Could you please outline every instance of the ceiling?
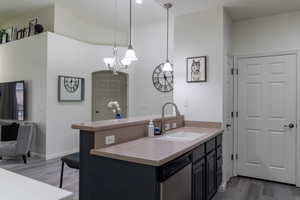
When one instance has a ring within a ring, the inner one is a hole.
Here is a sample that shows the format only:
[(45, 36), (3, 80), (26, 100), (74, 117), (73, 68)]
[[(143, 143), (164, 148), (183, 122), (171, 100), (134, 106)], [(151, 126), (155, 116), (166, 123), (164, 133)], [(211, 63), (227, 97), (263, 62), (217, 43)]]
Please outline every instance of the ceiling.
[[(115, 4), (115, 0), (58, 0), (57, 3), (64, 8), (69, 10), (72, 14), (78, 17), (82, 20), (91, 23), (95, 23), (104, 26), (111, 27), (115, 26), (114, 20), (116, 15)], [(165, 16), (164, 9), (156, 2), (152, 0), (144, 0), (142, 5), (133, 3), (133, 17), (134, 25), (138, 25), (145, 24), (158, 20)], [(129, 20), (129, 0), (118, 0), (117, 2), (118, 28), (123, 30), (128, 28)]]
[[(174, 4), (173, 12), (177, 15), (180, 15), (219, 6), (224, 6), (234, 20), (239, 20), (259, 17), (282, 13), (296, 10), (300, 10), (300, 0), (142, 0), (145, 2), (142, 5), (134, 4), (134, 19), (135, 24), (143, 24), (160, 19), (165, 16), (162, 8), (159, 4), (170, 2)], [(92, 21), (103, 25), (112, 26), (114, 17), (114, 0), (56, 0), (56, 1), (65, 5), (72, 13), (77, 15), (84, 20)], [(53, 5), (55, 0), (1, 0), (0, 13), (0, 23), (10, 18), (41, 8)], [(118, 1), (119, 28), (124, 29), (128, 24), (128, 1), (122, 0)]]
[(199, 10), (204, 10), (213, 7), (220, 6), (224, 6), (233, 20), (237, 21), (238, 20), (267, 16), (287, 12), (298, 10), (300, 10), (300, 0), (155, 0), (160, 3), (173, 2), (174, 6), (175, 15), (180, 15), (192, 12), (195, 12)]

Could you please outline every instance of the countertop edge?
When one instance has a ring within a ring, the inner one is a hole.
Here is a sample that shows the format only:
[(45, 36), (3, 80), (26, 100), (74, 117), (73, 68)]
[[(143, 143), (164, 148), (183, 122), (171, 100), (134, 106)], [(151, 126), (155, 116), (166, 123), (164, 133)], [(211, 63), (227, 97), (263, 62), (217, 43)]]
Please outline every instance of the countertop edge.
[[(76, 129), (89, 132), (97, 132), (106, 130), (110, 129), (114, 129), (126, 127), (136, 125), (143, 125), (147, 123), (151, 120), (155, 121), (153, 122), (160, 121), (161, 119), (161, 118), (157, 116), (149, 116), (149, 118), (145, 117), (148, 119), (139, 119), (130, 121), (117, 121), (111, 122), (111, 124), (104, 125), (100, 125), (97, 127), (89, 125), (79, 124), (72, 124), (71, 127), (72, 129)], [(182, 115), (178, 116), (168, 116), (164, 119), (169, 120), (171, 120), (179, 118), (182, 118), (183, 120), (184, 116)], [(107, 122), (111, 121), (112, 120), (107, 120)], [(121, 119), (121, 120), (125, 120), (123, 119)], [(130, 118), (128, 119), (130, 120)], [(92, 121), (91, 123), (93, 123)], [(97, 123), (96, 121), (95, 123)], [(125, 119), (126, 120), (126, 117)]]
[(96, 149), (92, 149), (90, 152), (91, 155), (103, 157), (128, 162), (156, 167), (162, 166), (163, 165), (187, 153), (204, 143), (217, 136), (223, 133), (225, 129), (221, 129), (221, 128), (215, 132), (204, 139), (179, 152), (172, 154), (174, 155), (169, 156), (164, 159), (158, 161), (140, 158), (133, 157), (129, 156), (113, 154), (114, 153), (101, 152)]

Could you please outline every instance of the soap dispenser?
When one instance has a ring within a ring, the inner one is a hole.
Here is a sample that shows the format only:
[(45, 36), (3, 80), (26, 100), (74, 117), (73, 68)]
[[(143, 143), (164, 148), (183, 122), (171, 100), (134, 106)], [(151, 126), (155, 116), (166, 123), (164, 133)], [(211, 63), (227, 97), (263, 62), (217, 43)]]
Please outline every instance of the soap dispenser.
[(149, 137), (153, 137), (154, 135), (154, 125), (153, 120), (150, 120), (148, 127), (148, 135)]

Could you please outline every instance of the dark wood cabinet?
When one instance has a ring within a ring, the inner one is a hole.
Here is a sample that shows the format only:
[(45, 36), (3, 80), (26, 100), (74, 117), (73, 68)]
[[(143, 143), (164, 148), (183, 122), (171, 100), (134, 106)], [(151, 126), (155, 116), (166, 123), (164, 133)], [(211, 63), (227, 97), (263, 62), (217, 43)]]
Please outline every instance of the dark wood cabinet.
[(205, 167), (205, 159), (204, 157), (198, 161), (194, 164), (193, 165), (193, 174), (192, 178), (193, 184), (193, 188), (192, 199), (195, 200), (205, 200), (205, 190), (206, 180), (205, 176), (206, 172)]
[(213, 197), (217, 190), (217, 186), (216, 181), (217, 181), (216, 172), (216, 151), (213, 151), (206, 155), (206, 196), (207, 198), (205, 199), (209, 200)]
[[(183, 166), (188, 163), (189, 169), (188, 173), (181, 176), (188, 176), (189, 189), (187, 189), (190, 198), (190, 191), (193, 200), (211, 200), (216, 193), (218, 188), (222, 182), (222, 134), (198, 146), (194, 149), (162, 166), (157, 167), (155, 166), (146, 165), (98, 156), (91, 156), (90, 151), (95, 143), (93, 133), (81, 131), (80, 138), (80, 158), (83, 163), (80, 170), (80, 199), (98, 200), (100, 195), (104, 199), (119, 200), (117, 199), (144, 200), (162, 200), (162, 180), (161, 176), (162, 172), (161, 167), (168, 167), (168, 172), (170, 176), (174, 175), (183, 163)], [(192, 162), (192, 172), (190, 172), (190, 165)], [(176, 181), (175, 186), (178, 182), (179, 186), (181, 181)], [(192, 192), (189, 185), (192, 184)], [(172, 165), (176, 163), (176, 168)], [(186, 162), (180, 162), (184, 159)]]
[(222, 156), (222, 135), (217, 136), (217, 137), (210, 140), (204, 144), (198, 147), (192, 152), (193, 170), (193, 178), (192, 176), (193, 184), (193, 190), (192, 192), (193, 196), (193, 200), (211, 200), (216, 193), (218, 189), (222, 182), (222, 165), (223, 161)]

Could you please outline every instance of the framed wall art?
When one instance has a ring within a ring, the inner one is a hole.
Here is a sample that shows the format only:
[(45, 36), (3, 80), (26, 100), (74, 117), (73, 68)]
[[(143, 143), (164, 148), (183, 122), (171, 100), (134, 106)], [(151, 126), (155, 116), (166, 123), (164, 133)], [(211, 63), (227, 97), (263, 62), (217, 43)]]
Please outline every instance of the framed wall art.
[(197, 57), (190, 57), (186, 59), (187, 70), (187, 81), (188, 83), (201, 82), (206, 82), (207, 80), (207, 56), (201, 56)]
[(84, 99), (85, 91), (84, 93), (85, 86), (85, 82), (84, 78), (75, 77), (67, 76), (58, 76), (58, 101), (61, 102), (76, 102), (83, 101)]

